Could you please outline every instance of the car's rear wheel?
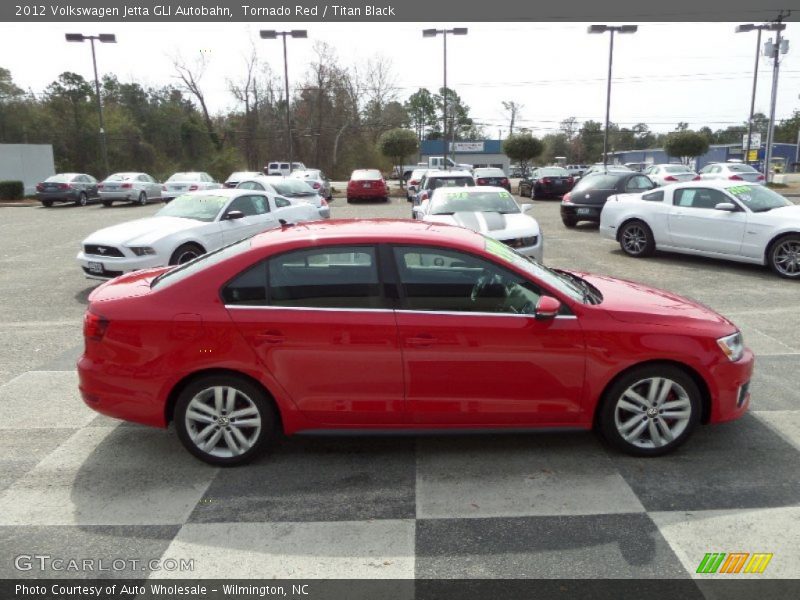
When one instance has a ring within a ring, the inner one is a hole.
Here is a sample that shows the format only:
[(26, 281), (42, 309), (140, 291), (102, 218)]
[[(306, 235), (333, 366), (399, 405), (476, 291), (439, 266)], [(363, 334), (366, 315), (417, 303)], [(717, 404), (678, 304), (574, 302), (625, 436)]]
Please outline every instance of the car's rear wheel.
[(699, 421), (703, 399), (696, 384), (685, 371), (676, 366), (664, 364), (655, 364), (634, 369), (615, 382), (605, 395), (599, 418), (600, 431), (607, 441), (624, 452), (636, 456), (656, 456), (665, 454), (675, 449), (687, 440)]
[(800, 235), (796, 234), (790, 234), (776, 240), (771, 246), (768, 255), (768, 261), (769, 265), (774, 272), (782, 277), (790, 279), (800, 279)]
[(51, 200), (43, 200), (42, 203), (43, 206), (48, 208), (52, 207), (53, 203), (53, 201)]
[(111, 200), (104, 200), (103, 199), (102, 204), (104, 207), (110, 207), (113, 205), (113, 201)]
[(630, 256), (638, 258), (651, 256), (655, 250), (655, 241), (651, 230), (647, 224), (642, 221), (636, 220), (625, 222), (619, 232), (619, 242), (622, 250)]
[(190, 453), (207, 463), (219, 466), (233, 466), (248, 462), (257, 456), (276, 435), (278, 419), (273, 405), (263, 390), (248, 380), (234, 375), (221, 374), (201, 377), (190, 383), (180, 394), (175, 405), (174, 422), (179, 439)]
[(146, 205), (148, 201), (147, 194), (143, 191), (139, 193), (138, 200), (138, 204), (142, 206)]
[(568, 228), (572, 228), (576, 227), (577, 223), (577, 219), (573, 217), (562, 217), (562, 223)]
[(179, 265), (190, 261), (206, 253), (205, 250), (197, 244), (191, 243), (187, 243), (178, 247), (171, 256), (169, 263), (171, 265)]
[(75, 204), (82, 207), (87, 205), (88, 201), (88, 198), (85, 192), (81, 192), (79, 195), (77, 200)]

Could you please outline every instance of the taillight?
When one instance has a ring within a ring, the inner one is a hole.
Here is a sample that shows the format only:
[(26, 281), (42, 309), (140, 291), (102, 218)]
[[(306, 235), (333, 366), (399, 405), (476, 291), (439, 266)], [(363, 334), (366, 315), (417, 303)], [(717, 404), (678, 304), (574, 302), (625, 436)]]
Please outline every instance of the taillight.
[(428, 193), (426, 192), (424, 192), (421, 197), (420, 199), (423, 200), (427, 200), (428, 198)]
[(765, 176), (761, 174), (760, 173), (757, 177), (758, 182), (759, 181), (761, 181), (765, 180)]
[(97, 186), (98, 190), (102, 189), (104, 188), (104, 184), (102, 183), (98, 183)]
[(571, 176), (570, 175), (567, 179), (569, 185), (570, 183), (570, 185), (574, 184), (574, 178)]
[(571, 203), (571, 195), (572, 194), (568, 193), (563, 196), (562, 201), (565, 203)]
[(42, 183), (38, 183), (36, 187), (36, 190), (40, 192), (44, 191), (44, 186)]
[(693, 179), (693, 181), (699, 181), (703, 179), (698, 175), (696, 175)]
[(487, 180), (484, 178), (478, 178), (477, 181), (477, 185), (485, 185)]
[(419, 181), (417, 180), (410, 180), (408, 183), (408, 185), (414, 186), (418, 185)]
[(322, 207), (326, 207), (328, 206), (328, 202), (323, 198), (322, 200), (321, 198), (321, 205)]
[(130, 183), (123, 183), (121, 186), (122, 189), (130, 189), (132, 188), (132, 184)]
[(189, 191), (195, 191), (198, 189), (198, 185), (194, 184), (193, 184), (189, 186)]
[(314, 182), (313, 184), (313, 188), (316, 189), (320, 189), (321, 185), (319, 182)]
[(744, 179), (740, 176), (736, 175), (732, 175), (728, 177), (730, 178), (728, 179), (733, 180), (742, 180)]
[(503, 185), (504, 186), (509, 184), (509, 180), (506, 178), (502, 178), (500, 182), (502, 186)]
[(664, 177), (664, 181), (678, 181), (674, 176), (668, 175)]
[(109, 324), (109, 321), (105, 318), (90, 311), (87, 311), (84, 316), (83, 332), (84, 336), (87, 340), (97, 341), (101, 341), (105, 334)]
[(162, 185), (161, 187), (162, 191), (168, 191), (166, 185)]
[(70, 189), (71, 186), (69, 184), (65, 183), (60, 183), (57, 187), (61, 190), (65, 190)]
[(552, 182), (551, 178), (547, 177), (543, 177), (545, 178), (542, 178), (542, 182), (546, 184), (550, 184)]

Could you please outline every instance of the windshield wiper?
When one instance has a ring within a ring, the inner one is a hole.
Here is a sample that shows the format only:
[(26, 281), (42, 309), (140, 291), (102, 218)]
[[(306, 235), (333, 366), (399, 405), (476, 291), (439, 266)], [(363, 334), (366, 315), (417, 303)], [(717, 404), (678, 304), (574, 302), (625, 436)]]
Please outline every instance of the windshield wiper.
[(558, 269), (555, 270), (555, 271), (575, 282), (579, 287), (583, 295), (583, 299), (584, 303), (597, 304), (601, 302), (602, 298), (593, 286), (578, 276), (568, 272)]

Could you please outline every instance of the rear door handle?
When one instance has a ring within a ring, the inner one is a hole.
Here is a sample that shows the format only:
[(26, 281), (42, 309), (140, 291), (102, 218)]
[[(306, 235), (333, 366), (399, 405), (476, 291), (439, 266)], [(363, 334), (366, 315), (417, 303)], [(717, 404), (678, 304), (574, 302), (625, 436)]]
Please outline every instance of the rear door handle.
[(413, 347), (427, 347), (432, 345), (436, 343), (437, 339), (429, 334), (421, 334), (418, 336), (408, 337), (406, 340), (407, 345)]
[(257, 333), (256, 335), (256, 339), (259, 343), (276, 344), (281, 343), (285, 341), (285, 336), (281, 332), (273, 330)]

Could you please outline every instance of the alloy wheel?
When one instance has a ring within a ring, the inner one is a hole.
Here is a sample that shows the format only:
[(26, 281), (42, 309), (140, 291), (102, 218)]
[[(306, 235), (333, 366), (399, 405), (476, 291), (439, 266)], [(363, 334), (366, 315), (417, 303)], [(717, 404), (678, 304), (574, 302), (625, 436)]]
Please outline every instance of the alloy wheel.
[(626, 227), (622, 233), (622, 243), (625, 250), (630, 254), (641, 254), (644, 250), (647, 244), (647, 235), (643, 228), (640, 225), (634, 224)]
[(238, 388), (229, 386), (215, 386), (201, 390), (191, 399), (185, 412), (185, 427), (191, 442), (203, 453), (220, 458), (230, 458), (240, 456), (252, 448), (261, 435), (262, 421), (261, 414), (255, 402)]
[(779, 242), (773, 251), (773, 262), (775, 270), (780, 274), (786, 277), (793, 278), (800, 277), (800, 240), (796, 239), (788, 239)]
[(660, 377), (652, 377), (636, 381), (625, 390), (618, 398), (614, 410), (614, 422), (620, 436), (629, 444), (644, 449), (660, 448), (668, 445), (681, 436), (689, 425), (692, 414), (692, 404), (688, 392), (678, 383), (670, 378)]

